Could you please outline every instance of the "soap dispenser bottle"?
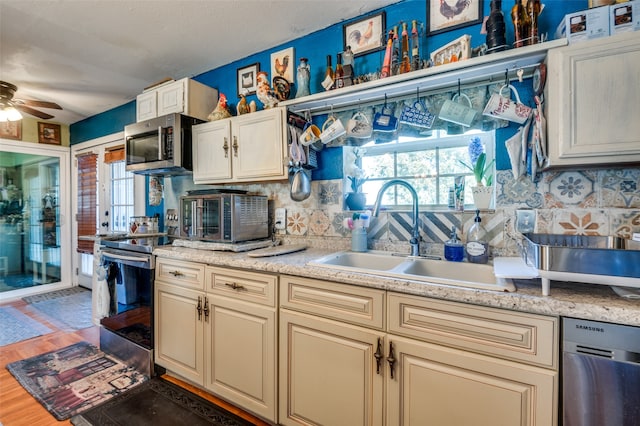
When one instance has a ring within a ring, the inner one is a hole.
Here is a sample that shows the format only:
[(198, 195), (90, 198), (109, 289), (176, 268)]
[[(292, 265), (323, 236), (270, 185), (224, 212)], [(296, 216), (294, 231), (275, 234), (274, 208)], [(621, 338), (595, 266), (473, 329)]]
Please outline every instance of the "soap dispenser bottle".
[(480, 263), (484, 264), (488, 263), (489, 257), (489, 245), (486, 239), (486, 231), (481, 223), (480, 211), (476, 209), (476, 216), (474, 220), (474, 223), (469, 230), (466, 245), (467, 260), (472, 263)]
[(444, 256), (446, 260), (450, 261), (454, 261), (458, 262), (463, 261), (464, 257), (464, 246), (462, 242), (457, 238), (455, 226), (452, 226), (450, 239), (445, 242), (444, 252)]

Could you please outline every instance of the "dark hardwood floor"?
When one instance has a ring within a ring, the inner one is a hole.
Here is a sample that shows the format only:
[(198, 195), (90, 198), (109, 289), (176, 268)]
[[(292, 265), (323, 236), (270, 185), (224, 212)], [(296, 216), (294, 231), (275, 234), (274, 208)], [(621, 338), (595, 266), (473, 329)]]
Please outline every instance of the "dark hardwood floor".
[[(71, 425), (70, 421), (58, 421), (17, 382), (5, 367), (9, 363), (61, 348), (82, 341), (86, 341), (99, 347), (99, 327), (95, 326), (77, 331), (62, 330), (49, 321), (46, 316), (31, 308), (24, 301), (20, 300), (3, 304), (3, 306), (12, 306), (45, 325), (54, 331), (48, 334), (9, 345), (0, 348), (0, 423), (4, 426), (32, 426)], [(169, 380), (230, 411), (260, 426), (267, 426), (268, 424), (237, 408), (207, 393), (176, 378), (164, 376)]]

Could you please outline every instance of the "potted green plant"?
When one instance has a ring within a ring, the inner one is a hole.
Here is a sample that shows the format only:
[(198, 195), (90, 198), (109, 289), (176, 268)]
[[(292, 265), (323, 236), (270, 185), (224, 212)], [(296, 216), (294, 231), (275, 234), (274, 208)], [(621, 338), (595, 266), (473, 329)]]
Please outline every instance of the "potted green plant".
[(473, 137), (469, 145), (469, 155), (471, 162), (467, 163), (460, 161), (463, 165), (473, 173), (477, 185), (471, 188), (476, 208), (481, 210), (485, 210), (489, 208), (491, 203), (493, 192), (493, 175), (491, 172), (493, 169), (494, 159), (487, 164), (485, 149), (479, 137)]

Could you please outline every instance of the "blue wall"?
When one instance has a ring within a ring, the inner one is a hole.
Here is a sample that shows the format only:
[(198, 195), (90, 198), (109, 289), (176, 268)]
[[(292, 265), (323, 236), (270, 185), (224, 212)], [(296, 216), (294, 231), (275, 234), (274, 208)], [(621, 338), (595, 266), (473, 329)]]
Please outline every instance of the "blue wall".
[[(193, 77), (196, 80), (218, 89), (220, 93), (224, 93), (232, 107), (238, 103), (236, 80), (237, 69), (258, 62), (261, 70), (265, 70), (270, 73), (270, 54), (292, 46), (295, 51), (295, 67), (301, 57), (308, 57), (311, 70), (311, 93), (324, 91), (320, 84), (326, 67), (326, 55), (331, 54), (335, 61), (336, 53), (343, 50), (343, 24), (363, 18), (359, 17), (354, 19), (336, 24), (265, 51), (259, 52), (228, 64)], [(124, 105), (70, 125), (71, 145), (121, 131), (124, 126), (135, 121), (135, 100)], [(588, 8), (588, 0), (546, 0), (544, 9), (539, 21), (540, 34), (547, 33), (552, 39), (556, 27), (566, 14)], [(391, 27), (401, 22), (416, 19), (420, 22), (425, 22), (427, 11), (427, 2), (423, 0), (405, 0), (382, 9), (386, 13), (386, 27)], [(428, 37), (425, 45), (426, 51), (430, 52), (465, 34), (472, 35), (472, 46), (477, 46), (485, 42), (485, 36), (480, 34), (481, 25), (478, 24)], [(340, 148), (326, 149), (321, 152), (320, 162), (322, 169), (314, 172), (314, 179), (329, 179), (342, 177)], [(510, 165), (504, 145), (504, 141), (515, 133), (517, 125), (513, 124), (508, 127), (497, 131), (497, 147), (496, 152), (498, 169), (509, 169)], [(379, 51), (357, 57), (355, 61), (355, 74), (362, 74), (376, 71), (382, 62), (384, 51)], [(510, 16), (510, 10), (515, 1), (503, 0), (502, 8), (507, 26), (507, 41), (513, 40), (513, 31)], [(531, 104), (530, 80), (516, 86), (524, 103)], [(490, 0), (484, 0), (483, 4), (484, 16), (488, 15), (490, 8)], [(254, 95), (247, 100), (256, 99)], [(301, 2), (299, 7), (304, 7)]]

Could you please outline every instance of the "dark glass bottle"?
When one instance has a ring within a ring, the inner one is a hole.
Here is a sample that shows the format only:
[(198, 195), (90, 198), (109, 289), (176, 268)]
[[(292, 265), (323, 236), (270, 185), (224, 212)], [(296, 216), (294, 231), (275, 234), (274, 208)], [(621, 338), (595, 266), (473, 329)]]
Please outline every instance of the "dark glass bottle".
[(529, 44), (537, 44), (539, 41), (538, 18), (541, 11), (541, 5), (540, 0), (529, 0), (527, 3), (527, 14), (529, 19), (530, 25)]
[(335, 83), (334, 87), (337, 88), (335, 89), (344, 87), (344, 71), (342, 63), (342, 54), (338, 52), (337, 57), (337, 62), (335, 72)]
[(522, 3), (522, 0), (515, 0), (515, 3), (511, 10), (511, 16), (514, 27), (514, 47), (520, 47), (528, 45), (530, 33), (530, 21), (525, 8)]
[(323, 80), (322, 84), (326, 91), (327, 90), (332, 90), (334, 87), (335, 78), (335, 74), (332, 65), (332, 59), (331, 55), (327, 55), (327, 62), (324, 80)]
[(486, 39), (487, 49), (487, 53), (491, 53), (506, 50), (506, 38), (505, 36), (506, 26), (502, 9), (502, 0), (492, 0), (490, 4), (490, 13), (486, 23), (486, 28), (487, 34)]

